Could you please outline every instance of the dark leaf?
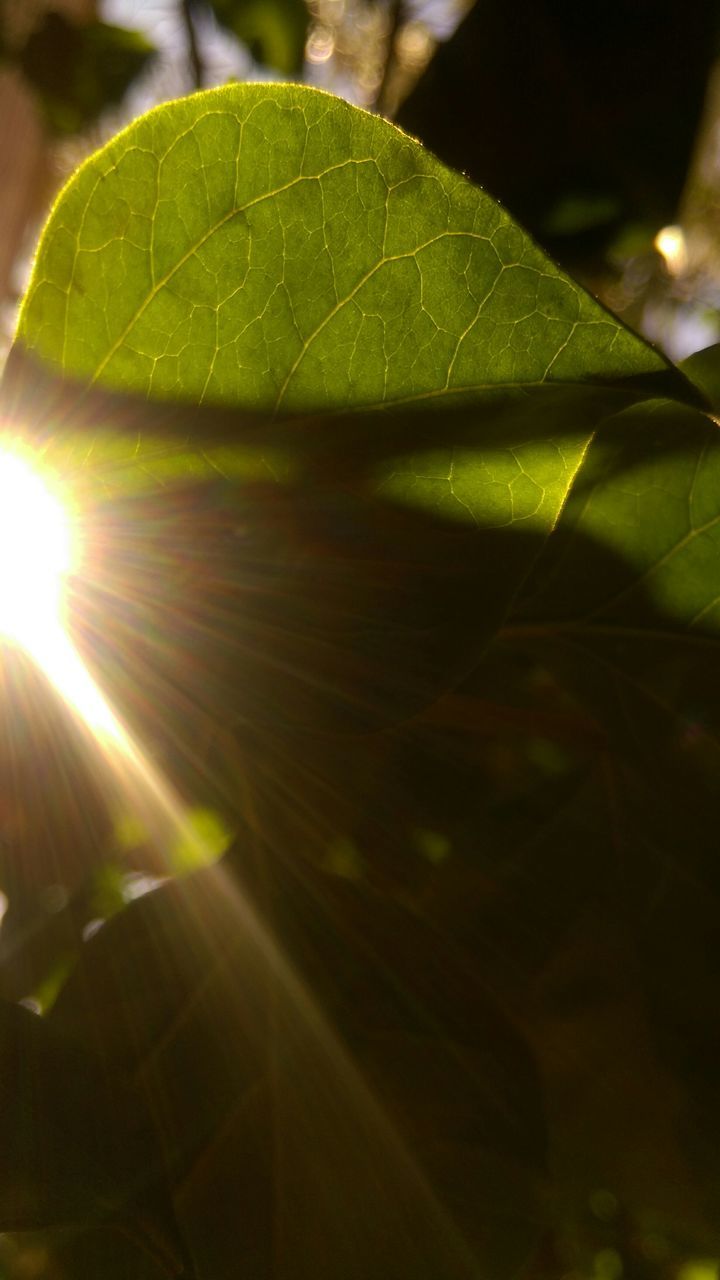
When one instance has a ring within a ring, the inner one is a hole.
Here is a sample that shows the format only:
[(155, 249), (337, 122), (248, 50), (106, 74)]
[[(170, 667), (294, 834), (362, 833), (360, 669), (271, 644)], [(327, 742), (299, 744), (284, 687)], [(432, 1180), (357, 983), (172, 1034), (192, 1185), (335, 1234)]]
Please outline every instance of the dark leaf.
[(309, 13), (305, 0), (205, 0), (219, 23), (234, 34), (240, 41), (247, 45), (256, 60), (289, 76), (298, 74), (303, 67), (305, 45), (309, 21)]
[(38, 95), (47, 121), (53, 132), (60, 134), (76, 133), (93, 123), (106, 108), (120, 101), (131, 84), (146, 66), (155, 50), (140, 33), (96, 21), (78, 24), (51, 8), (31, 34), (17, 57), (23, 73)]
[(533, 1187), (541, 1167), (544, 1139), (536, 1081), (521, 1040), (450, 945), (428, 926), (366, 890), (280, 863), (268, 849), (257, 877), (239, 870), (247, 860), (238, 850), (218, 868), (148, 895), (107, 925), (91, 943), (51, 1014), (51, 1023), (85, 1039), (140, 1080), (171, 1159), (180, 1225), (191, 1245), (199, 1277), (230, 1276), (239, 1265), (255, 1276), (366, 1276), (379, 1264), (384, 1276), (470, 1277), (487, 1266), (497, 1276), (511, 1273), (533, 1242)]
[(162, 1191), (164, 1168), (162, 1151), (144, 1098), (112, 1063), (21, 1006), (0, 1002), (0, 1145), (3, 1174), (0, 1183), (0, 1224), (3, 1230), (100, 1224), (120, 1229), (128, 1222), (134, 1236), (164, 1261), (167, 1274), (179, 1275), (185, 1268), (170, 1206)]

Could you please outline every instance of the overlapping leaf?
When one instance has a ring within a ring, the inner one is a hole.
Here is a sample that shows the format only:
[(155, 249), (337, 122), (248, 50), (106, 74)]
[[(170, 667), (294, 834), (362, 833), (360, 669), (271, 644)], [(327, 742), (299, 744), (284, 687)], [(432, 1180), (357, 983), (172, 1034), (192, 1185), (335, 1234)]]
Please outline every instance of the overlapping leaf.
[[(284, 618), (270, 617), (241, 591), (242, 555), (219, 567), (198, 629), (208, 634), (207, 615), (226, 609), (221, 642), (227, 651), (227, 602), (240, 593), (237, 614), (258, 622), (242, 642), (248, 690), (279, 679), (273, 701), (297, 720), (307, 716), (304, 689), (331, 699), (337, 716), (400, 716), (434, 696), (478, 658), (559, 515), (596, 421), (614, 405), (654, 388), (683, 396), (691, 392), (675, 370), (552, 265), (492, 199), (440, 165), (392, 126), (325, 95), (295, 86), (235, 86), (165, 106), (137, 122), (89, 161), (61, 195), (44, 234), (19, 323), (18, 348), (67, 375), (146, 396), (214, 406), (177, 434), (170, 461), (158, 445), (153, 408), (117, 413), (111, 424), (98, 408), (100, 431), (78, 441), (72, 398), (64, 404), (57, 459), (95, 482), (156, 485), (182, 475), (186, 480), (291, 477), (289, 496), (278, 499), (300, 531), (294, 551), (284, 535), (254, 561), (288, 595)], [(323, 514), (329, 481), (360, 492), (362, 500), (343, 516), (344, 532)], [(339, 413), (320, 425), (322, 474), (318, 475), (317, 436), (311, 449), (307, 421), (279, 434), (269, 417)], [(243, 493), (235, 501), (244, 528), (273, 528), (272, 502), (263, 517)], [(213, 703), (245, 717), (249, 709), (226, 687)], [(53, 453), (52, 417), (43, 405), (34, 409)], [(216, 651), (199, 666), (222, 674), (226, 662)], [(414, 522), (393, 514), (399, 502), (421, 510)], [(227, 406), (254, 418), (231, 423)]]

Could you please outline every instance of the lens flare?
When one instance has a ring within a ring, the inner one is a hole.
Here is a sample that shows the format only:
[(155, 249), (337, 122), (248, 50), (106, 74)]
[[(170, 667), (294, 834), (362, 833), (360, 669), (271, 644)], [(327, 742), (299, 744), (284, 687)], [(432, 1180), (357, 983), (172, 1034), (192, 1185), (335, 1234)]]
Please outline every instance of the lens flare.
[(57, 625), (62, 613), (65, 580), (73, 566), (73, 537), (70, 517), (59, 495), (52, 491), (41, 475), (19, 451), (3, 450), (0, 454), (0, 639), (28, 647), (52, 625)]
[(65, 628), (65, 587), (69, 574), (78, 566), (79, 552), (73, 533), (73, 521), (69, 503), (26, 452), (6, 448), (0, 452), (0, 642), (22, 647), (43, 671), (55, 688), (100, 741), (121, 737), (118, 722), (73, 645)]
[(178, 798), (132, 738), (92, 676), (66, 628), (66, 586), (69, 576), (79, 569), (82, 556), (76, 541), (72, 506), (49, 474), (46, 478), (38, 462), (20, 447), (0, 450), (0, 644), (21, 647), (36, 664), (91, 737), (94, 747), (100, 750), (111, 778), (126, 802), (139, 813), (159, 844), (165, 847), (179, 836), (189, 839), (187, 817)]
[(673, 276), (681, 276), (687, 270), (688, 262), (688, 252), (686, 238), (682, 228), (676, 225), (669, 225), (659, 230), (654, 240), (654, 247), (664, 260), (668, 273)]

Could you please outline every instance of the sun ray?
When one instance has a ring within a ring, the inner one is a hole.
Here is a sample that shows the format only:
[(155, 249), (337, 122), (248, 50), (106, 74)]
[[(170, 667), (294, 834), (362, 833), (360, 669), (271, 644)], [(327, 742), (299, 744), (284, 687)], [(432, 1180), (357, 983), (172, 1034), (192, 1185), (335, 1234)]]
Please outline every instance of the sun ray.
[(19, 445), (0, 450), (0, 643), (22, 648), (42, 672), (91, 737), (94, 748), (100, 750), (114, 784), (124, 801), (132, 806), (161, 850), (174, 846), (180, 834), (185, 842), (198, 838), (188, 822), (183, 805), (134, 740), (99, 687), (71, 639), (65, 624), (67, 579), (77, 571), (82, 557), (77, 541), (72, 505), (51, 477), (44, 474), (30, 454)]

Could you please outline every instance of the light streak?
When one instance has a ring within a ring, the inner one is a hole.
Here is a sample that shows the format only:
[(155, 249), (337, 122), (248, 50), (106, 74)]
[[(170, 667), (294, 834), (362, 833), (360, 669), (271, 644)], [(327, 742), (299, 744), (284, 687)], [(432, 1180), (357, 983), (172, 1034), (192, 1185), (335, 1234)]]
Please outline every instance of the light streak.
[(65, 624), (67, 578), (78, 569), (82, 554), (74, 533), (76, 526), (71, 503), (25, 450), (18, 446), (0, 450), (0, 643), (20, 647), (35, 662), (99, 748), (122, 799), (130, 803), (161, 850), (174, 846), (180, 834), (185, 842), (197, 840), (181, 802), (128, 732), (99, 687), (71, 639)]
[[(247, 988), (253, 981), (265, 1000), (271, 978), (269, 1049), (278, 1130), (287, 1136), (288, 1149), (302, 1153), (298, 1162), (279, 1162), (279, 1194), (291, 1201), (297, 1169), (304, 1183), (317, 1169), (318, 1155), (328, 1169), (345, 1169), (348, 1150), (353, 1153), (349, 1181), (340, 1182), (342, 1196), (350, 1188), (369, 1210), (353, 1219), (351, 1247), (364, 1261), (377, 1254), (378, 1239), (392, 1240), (408, 1274), (420, 1274), (423, 1265), (434, 1274), (467, 1275), (480, 1273), (469, 1242), (439, 1196), (400, 1129), (359, 1068), (313, 993), (253, 904), (223, 867), (216, 867), (212, 877), (203, 879), (204, 894), (195, 905), (205, 930), (222, 939), (222, 920), (229, 918), (235, 949), (228, 954), (243, 961), (242, 980), (223, 987), (225, 1016), (247, 1036)], [(171, 849), (178, 836), (203, 848), (180, 800), (133, 738), (90, 673), (65, 624), (65, 581), (78, 567), (79, 549), (73, 545), (72, 513), (21, 453), (0, 453), (0, 641), (24, 649), (84, 727), (125, 801), (131, 803), (160, 852)], [(162, 1043), (142, 1059), (144, 1079), (152, 1081)], [(258, 1025), (266, 1035), (266, 1008)], [(330, 1214), (321, 1208), (317, 1223)]]

